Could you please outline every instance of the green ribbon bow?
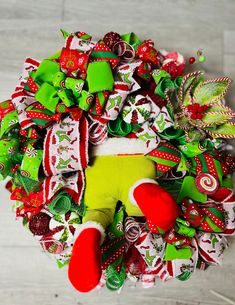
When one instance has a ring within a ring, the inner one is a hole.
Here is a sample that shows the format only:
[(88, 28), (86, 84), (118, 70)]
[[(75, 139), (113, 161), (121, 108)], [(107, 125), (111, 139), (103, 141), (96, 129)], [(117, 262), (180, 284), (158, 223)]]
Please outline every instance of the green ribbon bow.
[(194, 228), (190, 227), (190, 225), (187, 221), (183, 220), (178, 217), (177, 217), (174, 229), (175, 229), (176, 232), (181, 235), (190, 237), (191, 238), (196, 234), (196, 230)]
[(201, 203), (205, 203), (207, 199), (207, 195), (203, 193), (202, 193), (197, 189), (195, 181), (195, 178), (191, 176), (185, 176), (182, 185), (177, 197), (177, 202), (181, 202), (184, 198), (190, 198), (195, 201)]
[(164, 260), (167, 261), (171, 261), (175, 259), (190, 259), (192, 255), (192, 249), (191, 251), (190, 247), (185, 247), (178, 249), (172, 244), (167, 243), (166, 245), (165, 252)]
[(68, 194), (67, 192), (61, 192), (56, 195), (56, 196), (53, 200), (53, 201), (48, 204), (48, 208), (51, 213), (55, 215), (58, 215), (65, 214), (70, 210), (71, 210), (72, 203), (72, 199), (71, 198)]
[(106, 271), (106, 286), (109, 290), (114, 291), (115, 291), (121, 288), (123, 285), (126, 278), (126, 271), (125, 264), (122, 263), (121, 269), (119, 273), (116, 269), (117, 265), (121, 263), (121, 257), (120, 260), (118, 260), (107, 268)]
[(168, 73), (164, 70), (156, 69), (158, 70), (154, 70), (152, 75), (157, 85), (154, 93), (159, 95), (163, 98), (165, 98), (165, 93), (166, 89), (177, 89), (179, 88), (183, 78), (182, 76), (177, 77), (173, 82), (171, 79), (171, 77), (169, 73)]
[(93, 99), (93, 95), (86, 91), (82, 89), (84, 85), (84, 80), (80, 79), (75, 79), (70, 77), (66, 77), (64, 73), (60, 71), (60, 67), (59, 63), (45, 58), (39, 66), (37, 70), (32, 76), (35, 81), (40, 87), (35, 96), (36, 100), (40, 102), (43, 106), (49, 110), (54, 113), (56, 109), (56, 107), (60, 100), (68, 107), (72, 106), (76, 100), (78, 107), (86, 111), (90, 108)]
[(123, 41), (124, 41), (133, 47), (134, 50), (136, 51), (138, 47), (141, 43), (141, 41), (135, 33), (131, 32), (129, 33), (123, 34), (121, 37)]
[(172, 127), (166, 129), (160, 134), (161, 138), (171, 141), (169, 140), (176, 140), (180, 141), (181, 139), (185, 139), (185, 135), (183, 130), (179, 129), (175, 129)]
[(125, 122), (121, 117), (118, 117), (117, 119), (113, 121), (109, 121), (107, 124), (108, 128), (108, 131), (111, 135), (116, 136), (124, 137), (133, 131), (133, 125)]

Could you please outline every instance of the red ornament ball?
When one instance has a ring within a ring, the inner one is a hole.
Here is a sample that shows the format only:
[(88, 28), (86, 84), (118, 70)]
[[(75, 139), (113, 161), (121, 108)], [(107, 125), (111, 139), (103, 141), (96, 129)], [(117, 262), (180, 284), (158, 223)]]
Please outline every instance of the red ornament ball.
[(31, 232), (35, 235), (39, 235), (38, 236), (47, 234), (50, 230), (49, 225), (51, 218), (49, 215), (43, 212), (41, 212), (37, 214), (32, 216), (29, 222), (29, 228)]
[(112, 49), (112, 48), (115, 44), (121, 40), (122, 40), (120, 35), (118, 33), (114, 32), (110, 32), (106, 34), (105, 35), (103, 38), (104, 43), (109, 47)]
[(192, 64), (196, 61), (195, 57), (190, 57), (189, 59), (189, 63)]

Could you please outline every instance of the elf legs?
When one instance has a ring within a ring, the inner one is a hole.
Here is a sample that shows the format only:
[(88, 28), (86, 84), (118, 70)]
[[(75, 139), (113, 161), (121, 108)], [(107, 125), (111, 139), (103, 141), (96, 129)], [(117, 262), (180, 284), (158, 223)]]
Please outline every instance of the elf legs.
[(161, 231), (167, 231), (173, 226), (179, 211), (176, 203), (169, 193), (164, 190), (154, 181), (155, 175), (155, 168), (154, 163), (143, 156), (103, 156), (101, 157), (96, 157), (91, 167), (86, 170), (86, 188), (84, 200), (87, 207), (86, 213), (79, 231), (74, 245), (69, 267), (69, 276), (70, 280), (76, 289), (82, 292), (86, 292), (91, 290), (96, 287), (99, 282), (101, 275), (101, 257), (100, 248), (104, 235), (104, 231), (112, 221), (118, 199), (125, 205), (126, 211), (129, 216), (145, 216), (151, 223)]

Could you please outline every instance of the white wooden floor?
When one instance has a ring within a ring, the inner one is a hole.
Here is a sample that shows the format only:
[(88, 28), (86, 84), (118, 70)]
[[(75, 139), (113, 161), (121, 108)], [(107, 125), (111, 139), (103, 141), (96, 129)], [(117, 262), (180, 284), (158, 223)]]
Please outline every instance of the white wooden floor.
[[(141, 38), (152, 38), (156, 43), (156, 47), (182, 51), (187, 56), (194, 55), (198, 49), (202, 48), (207, 58), (203, 68), (213, 75), (225, 74), (235, 78), (235, 0), (99, 0), (42, 0), (38, 1), (28, 0), (0, 0), (0, 100), (8, 98), (16, 83), (24, 58), (30, 56), (39, 59), (53, 53), (62, 46), (63, 40), (58, 30), (63, 28), (69, 31), (81, 30), (93, 34), (94, 38), (102, 37), (104, 33), (112, 30), (122, 33), (134, 30)], [(59, 270), (54, 263), (41, 250), (30, 234), (23, 229), (20, 222), (15, 221), (8, 195), (1, 182), (0, 190), (0, 305), (62, 305), (101, 304), (124, 305), (157, 304), (162, 305), (227, 304), (211, 294), (209, 290), (213, 289), (227, 296), (235, 301), (235, 240), (225, 254), (224, 266), (217, 268), (211, 268), (205, 272), (198, 271), (188, 282), (172, 281), (166, 284), (159, 283), (156, 288), (151, 290), (129, 289), (124, 288), (120, 295), (104, 291), (87, 295), (81, 295), (74, 291), (68, 283), (65, 270)], [(229, 94), (229, 102), (235, 106), (235, 85)]]

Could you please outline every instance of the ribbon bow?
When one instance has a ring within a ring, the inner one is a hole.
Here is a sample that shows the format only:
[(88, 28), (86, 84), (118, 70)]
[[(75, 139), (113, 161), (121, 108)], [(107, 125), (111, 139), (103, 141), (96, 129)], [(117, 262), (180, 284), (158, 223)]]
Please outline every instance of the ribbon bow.
[(163, 98), (165, 99), (166, 98), (165, 91), (171, 89), (178, 89), (180, 85), (183, 78), (182, 76), (177, 77), (174, 81), (172, 80), (171, 79), (171, 75), (164, 70), (158, 69), (152, 71), (152, 75), (157, 85), (154, 93), (159, 95)]
[(90, 93), (82, 89), (84, 84), (84, 80), (80, 79), (75, 79), (67, 76), (62, 72), (60, 72), (60, 65), (52, 60), (46, 59), (39, 65), (37, 71), (33, 75), (34, 82), (39, 85), (39, 87), (35, 94), (36, 100), (40, 102), (44, 107), (55, 113), (56, 107), (60, 100), (68, 107), (72, 106), (74, 104), (74, 100), (77, 102), (79, 107), (84, 110), (88, 110), (90, 108), (93, 97)]

